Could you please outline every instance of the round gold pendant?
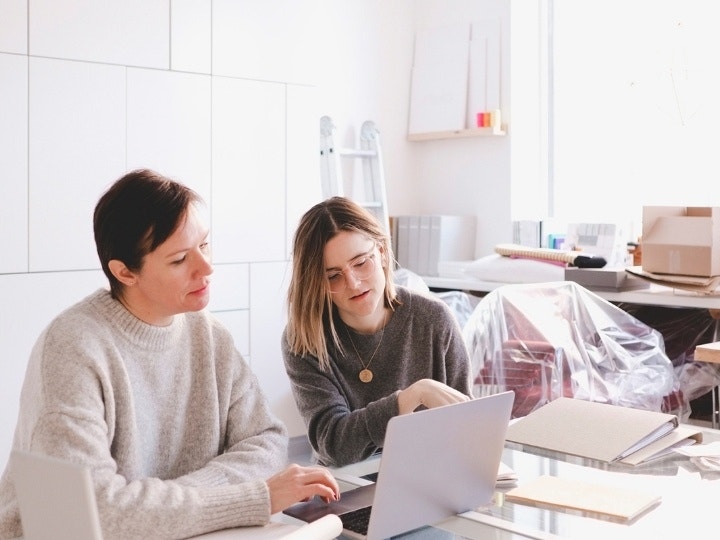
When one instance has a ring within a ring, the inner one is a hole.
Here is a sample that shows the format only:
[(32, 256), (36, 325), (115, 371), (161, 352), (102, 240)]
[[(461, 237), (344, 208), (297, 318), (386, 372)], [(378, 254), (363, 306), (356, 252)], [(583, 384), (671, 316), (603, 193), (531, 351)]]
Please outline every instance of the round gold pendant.
[(359, 374), (359, 379), (364, 383), (370, 383), (373, 378), (373, 372), (366, 368), (362, 370), (361, 370)]

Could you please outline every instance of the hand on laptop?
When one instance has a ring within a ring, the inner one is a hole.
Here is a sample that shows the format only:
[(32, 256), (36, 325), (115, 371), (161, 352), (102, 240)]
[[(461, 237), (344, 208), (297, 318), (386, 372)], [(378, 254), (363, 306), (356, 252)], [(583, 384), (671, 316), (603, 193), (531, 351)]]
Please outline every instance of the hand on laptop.
[(271, 514), (277, 513), (298, 502), (307, 500), (317, 495), (327, 502), (340, 500), (340, 490), (336, 481), (330, 472), (323, 467), (316, 466), (310, 467), (305, 467), (293, 464), (281, 472), (273, 476), (266, 481), (270, 493), (271, 509)]
[(400, 414), (404, 414), (412, 412), (420, 406), (424, 406), (428, 408), (433, 408), (469, 400), (470, 397), (462, 393), (447, 385), (432, 379), (421, 379), (400, 392), (398, 399), (398, 403)]

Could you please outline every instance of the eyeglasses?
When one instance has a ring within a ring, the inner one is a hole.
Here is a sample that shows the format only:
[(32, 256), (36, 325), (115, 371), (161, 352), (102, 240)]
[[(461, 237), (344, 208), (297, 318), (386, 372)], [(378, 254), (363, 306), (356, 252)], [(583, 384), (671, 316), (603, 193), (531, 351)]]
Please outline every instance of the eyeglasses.
[(347, 276), (352, 275), (356, 280), (361, 281), (370, 277), (373, 273), (375, 269), (375, 254), (373, 247), (373, 251), (359, 257), (353, 261), (348, 265), (346, 270), (338, 271), (330, 271), (327, 275), (330, 291), (334, 293), (342, 292), (347, 287)]

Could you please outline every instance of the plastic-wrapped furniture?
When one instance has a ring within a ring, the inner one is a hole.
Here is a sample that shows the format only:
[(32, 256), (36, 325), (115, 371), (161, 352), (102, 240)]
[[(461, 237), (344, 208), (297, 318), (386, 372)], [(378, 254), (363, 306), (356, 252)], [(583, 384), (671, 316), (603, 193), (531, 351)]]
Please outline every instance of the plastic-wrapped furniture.
[(471, 358), (476, 396), (506, 389), (514, 390), (516, 394), (513, 417), (523, 416), (557, 397), (564, 396), (643, 409), (672, 412), (683, 418), (689, 414), (689, 408), (670, 360), (665, 353), (662, 334), (576, 283), (564, 281), (534, 284), (507, 285), (490, 292), (478, 303), (464, 328), (464, 337)]

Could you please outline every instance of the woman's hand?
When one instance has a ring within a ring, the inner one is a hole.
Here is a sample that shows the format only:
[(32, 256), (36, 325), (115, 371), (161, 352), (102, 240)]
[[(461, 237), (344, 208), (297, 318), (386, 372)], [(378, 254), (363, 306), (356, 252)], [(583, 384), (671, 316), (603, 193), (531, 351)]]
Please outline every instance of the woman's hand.
[(400, 392), (398, 396), (398, 403), (400, 414), (405, 414), (410, 413), (422, 405), (428, 408), (433, 408), (470, 400), (468, 396), (443, 383), (430, 379), (421, 379)]
[(266, 481), (270, 494), (271, 514), (279, 512), (298, 502), (308, 500), (316, 495), (320, 497), (327, 502), (340, 500), (340, 491), (337, 482), (327, 469), (318, 466), (310, 467), (305, 467), (293, 464), (283, 471), (273, 476)]

